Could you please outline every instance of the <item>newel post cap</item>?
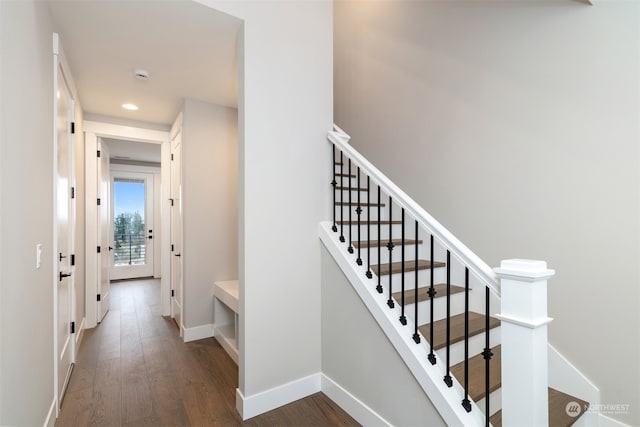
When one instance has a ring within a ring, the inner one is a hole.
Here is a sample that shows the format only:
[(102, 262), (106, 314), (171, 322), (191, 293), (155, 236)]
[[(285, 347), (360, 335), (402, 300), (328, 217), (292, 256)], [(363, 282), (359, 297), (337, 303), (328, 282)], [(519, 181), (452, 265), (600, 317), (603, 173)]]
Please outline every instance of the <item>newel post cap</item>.
[(501, 261), (500, 267), (494, 269), (495, 273), (501, 278), (512, 279), (519, 279), (525, 281), (535, 281), (544, 280), (552, 277), (556, 272), (552, 269), (548, 269), (545, 261), (520, 259), (511, 259)]

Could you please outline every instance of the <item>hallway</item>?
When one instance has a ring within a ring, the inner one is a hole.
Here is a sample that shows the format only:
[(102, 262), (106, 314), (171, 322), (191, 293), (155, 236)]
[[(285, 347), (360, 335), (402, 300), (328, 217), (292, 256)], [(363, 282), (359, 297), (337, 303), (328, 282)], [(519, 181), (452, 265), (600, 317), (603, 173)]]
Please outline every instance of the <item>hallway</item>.
[(174, 320), (160, 316), (159, 280), (149, 279), (111, 283), (111, 309), (100, 326), (85, 332), (71, 379), (56, 426), (191, 426), (232, 425), (269, 426), (273, 425), (300, 426), (358, 425), (354, 420), (326, 397), (319, 393), (257, 417), (243, 423), (235, 408), (235, 390), (237, 386), (238, 369), (214, 338), (184, 344), (179, 337)]

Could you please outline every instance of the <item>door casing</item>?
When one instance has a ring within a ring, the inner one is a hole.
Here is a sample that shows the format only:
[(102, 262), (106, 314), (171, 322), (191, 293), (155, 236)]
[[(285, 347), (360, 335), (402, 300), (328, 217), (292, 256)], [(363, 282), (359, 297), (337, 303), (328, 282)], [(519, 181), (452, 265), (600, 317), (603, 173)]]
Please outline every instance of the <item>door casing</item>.
[(98, 182), (96, 154), (98, 138), (101, 137), (140, 142), (161, 144), (161, 201), (162, 266), (161, 289), (161, 315), (170, 315), (170, 267), (169, 236), (170, 232), (169, 211), (169, 177), (170, 143), (169, 132), (91, 121), (83, 121), (83, 127), (85, 134), (85, 156), (86, 226), (85, 245), (86, 251), (85, 258), (86, 262), (85, 275), (86, 280), (85, 299), (86, 316), (85, 321), (86, 328), (92, 328), (96, 326), (98, 321), (98, 311), (97, 300), (99, 276), (96, 247), (99, 246), (97, 231), (97, 207)]

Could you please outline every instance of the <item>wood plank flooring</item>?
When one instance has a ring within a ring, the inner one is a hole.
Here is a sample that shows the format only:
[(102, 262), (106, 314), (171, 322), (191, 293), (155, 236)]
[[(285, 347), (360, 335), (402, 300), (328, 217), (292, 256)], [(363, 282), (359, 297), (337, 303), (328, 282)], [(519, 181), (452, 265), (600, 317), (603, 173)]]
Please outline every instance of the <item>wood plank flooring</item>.
[(77, 360), (56, 426), (254, 426), (355, 426), (359, 424), (323, 394), (319, 393), (243, 422), (235, 409), (235, 392), (238, 375), (237, 367), (214, 338), (184, 344), (179, 337), (178, 330), (173, 320), (160, 316), (159, 280), (138, 280), (112, 284), (111, 308), (100, 326), (85, 332)]

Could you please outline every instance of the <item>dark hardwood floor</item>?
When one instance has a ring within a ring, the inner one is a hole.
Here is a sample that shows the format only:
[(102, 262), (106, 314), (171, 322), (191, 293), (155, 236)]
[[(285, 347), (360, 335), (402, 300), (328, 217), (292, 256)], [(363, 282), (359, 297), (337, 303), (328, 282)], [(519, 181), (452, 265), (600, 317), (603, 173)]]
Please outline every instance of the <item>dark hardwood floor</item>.
[(238, 368), (214, 338), (184, 344), (180, 339), (174, 320), (160, 316), (159, 280), (139, 280), (112, 284), (111, 309), (100, 326), (85, 332), (77, 360), (56, 426), (240, 426), (350, 426), (359, 424), (324, 395), (319, 393), (251, 419), (243, 423), (235, 408), (235, 391), (237, 387)]

